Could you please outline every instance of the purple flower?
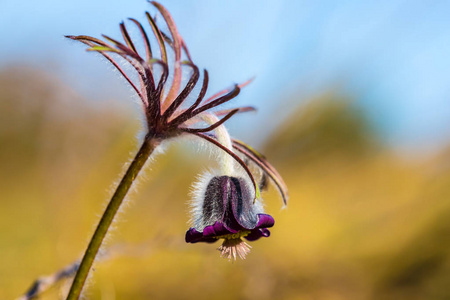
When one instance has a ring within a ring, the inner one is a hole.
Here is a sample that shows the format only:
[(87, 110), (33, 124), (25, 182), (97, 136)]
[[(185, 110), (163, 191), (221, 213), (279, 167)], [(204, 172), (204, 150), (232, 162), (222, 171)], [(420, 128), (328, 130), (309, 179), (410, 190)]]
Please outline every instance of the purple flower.
[(250, 246), (241, 239), (242, 237), (249, 241), (254, 241), (262, 237), (270, 237), (270, 232), (267, 228), (274, 226), (274, 220), (272, 216), (263, 213), (262, 205), (260, 201), (254, 203), (252, 190), (249, 185), (248, 181), (242, 178), (227, 176), (214, 176), (208, 182), (205, 189), (201, 191), (203, 187), (199, 187), (199, 196), (197, 200), (194, 200), (193, 210), (194, 218), (193, 222), (194, 226), (187, 231), (186, 236), (186, 242), (191, 243), (203, 242), (212, 243), (220, 239), (224, 240), (223, 244), (219, 248), (222, 256), (229, 259), (239, 257), (244, 259), (247, 254), (250, 250)]
[[(218, 249), (222, 251), (222, 256), (244, 258), (250, 247), (241, 238), (251, 241), (271, 235), (267, 228), (274, 226), (274, 221), (272, 217), (264, 213), (259, 196), (268, 178), (280, 192), (284, 204), (287, 205), (287, 187), (278, 173), (263, 156), (251, 147), (240, 141), (230, 138), (223, 124), (236, 114), (256, 110), (252, 107), (239, 107), (226, 110), (223, 105), (233, 99), (240, 93), (240, 89), (248, 84), (251, 80), (216, 93), (206, 98), (209, 79), (208, 71), (204, 70), (202, 84), (198, 84), (201, 74), (198, 66), (194, 64), (185, 42), (179, 33), (174, 21), (168, 11), (159, 3), (152, 1), (166, 25), (168, 32), (161, 31), (154, 19), (147, 11), (146, 16), (154, 38), (149, 38), (143, 24), (134, 19), (129, 19), (141, 37), (141, 41), (136, 43), (131, 38), (124, 22), (119, 25), (123, 41), (103, 35), (105, 40), (83, 35), (66, 37), (89, 46), (88, 51), (98, 52), (116, 68), (132, 88), (140, 100), (145, 118), (146, 139), (159, 142), (187, 135), (196, 136), (219, 150), (222, 156), (219, 160), (222, 167), (221, 172), (201, 182), (202, 188), (198, 189), (193, 211), (193, 227), (187, 232), (186, 241), (191, 243), (202, 242), (212, 242), (219, 239), (224, 239), (223, 245)], [(249, 166), (261, 173), (262, 183), (258, 184)], [(188, 74), (188, 81), (183, 81), (182, 73)], [(128, 65), (128, 69), (124, 68), (123, 64)], [(198, 93), (194, 88), (199, 87)], [(188, 97), (194, 101), (187, 101)]]

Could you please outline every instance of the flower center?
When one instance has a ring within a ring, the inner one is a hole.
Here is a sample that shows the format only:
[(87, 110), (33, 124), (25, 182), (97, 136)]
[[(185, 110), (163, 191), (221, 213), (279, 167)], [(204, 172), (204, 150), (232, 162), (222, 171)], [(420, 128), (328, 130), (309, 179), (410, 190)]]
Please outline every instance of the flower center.
[(246, 231), (240, 231), (236, 233), (223, 235), (213, 237), (216, 239), (223, 239), (227, 240), (240, 239), (242, 237), (244, 237), (251, 233), (252, 232), (248, 230)]
[(225, 239), (222, 245), (217, 249), (221, 252), (221, 256), (222, 258), (226, 258), (230, 261), (232, 259), (236, 260), (238, 255), (241, 259), (245, 259), (247, 254), (250, 252), (251, 246), (249, 245), (240, 238), (235, 238), (237, 239)]

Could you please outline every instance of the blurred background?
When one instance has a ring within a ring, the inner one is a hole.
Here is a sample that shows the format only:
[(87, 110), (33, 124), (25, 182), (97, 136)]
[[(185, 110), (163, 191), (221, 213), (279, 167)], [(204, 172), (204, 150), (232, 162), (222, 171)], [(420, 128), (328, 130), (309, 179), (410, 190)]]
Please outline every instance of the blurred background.
[[(90, 299), (450, 299), (450, 104), (450, 3), (445, 1), (206, 1), (160, 1), (171, 12), (196, 64), (210, 71), (210, 94), (252, 77), (257, 77), (230, 105), (254, 105), (259, 112), (237, 116), (228, 124), (231, 134), (262, 151), (283, 176), (290, 190), (289, 208), (281, 210), (281, 201), (273, 187), (264, 196), (267, 211), (277, 220), (271, 237), (251, 244), (253, 250), (246, 260), (232, 263), (219, 258), (218, 245), (184, 244), (184, 234), (187, 229), (189, 189), (197, 174), (216, 163), (184, 141), (174, 143), (155, 160), (122, 211), (105, 249), (120, 249), (96, 266), (87, 294)], [(142, 131), (141, 113), (129, 87), (105, 60), (62, 36), (83, 34), (99, 37), (103, 33), (120, 39), (119, 22), (131, 16), (145, 23), (144, 11), (156, 12), (146, 1), (1, 1), (0, 19), (0, 191), (0, 299), (13, 299), (24, 293), (37, 277), (54, 273), (80, 257), (109, 198), (126, 165), (136, 151)], [(58, 299), (64, 283), (43, 294), (42, 299)]]

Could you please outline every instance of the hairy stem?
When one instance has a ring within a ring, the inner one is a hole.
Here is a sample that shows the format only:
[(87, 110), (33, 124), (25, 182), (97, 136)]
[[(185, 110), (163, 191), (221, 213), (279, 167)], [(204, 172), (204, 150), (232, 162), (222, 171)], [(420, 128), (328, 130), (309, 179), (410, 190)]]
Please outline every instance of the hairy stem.
[(84, 254), (80, 265), (73, 281), (71, 288), (67, 297), (67, 300), (78, 300), (90, 270), (97, 255), (104, 239), (123, 201), (123, 200), (140, 171), (151, 154), (159, 143), (157, 140), (147, 136), (144, 140), (143, 144), (130, 165), (118, 186), (107, 207)]

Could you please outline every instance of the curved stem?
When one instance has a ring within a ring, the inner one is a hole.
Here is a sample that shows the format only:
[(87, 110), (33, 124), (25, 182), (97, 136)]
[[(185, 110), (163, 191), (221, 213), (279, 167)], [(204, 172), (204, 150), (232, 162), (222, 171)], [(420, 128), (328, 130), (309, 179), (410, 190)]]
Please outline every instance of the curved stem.
[(72, 284), (71, 288), (67, 297), (67, 300), (76, 300), (79, 298), (87, 277), (109, 228), (125, 197), (135, 179), (149, 157), (160, 142), (150, 137), (146, 137), (140, 149), (136, 155), (118, 186), (103, 215), (88, 246)]

